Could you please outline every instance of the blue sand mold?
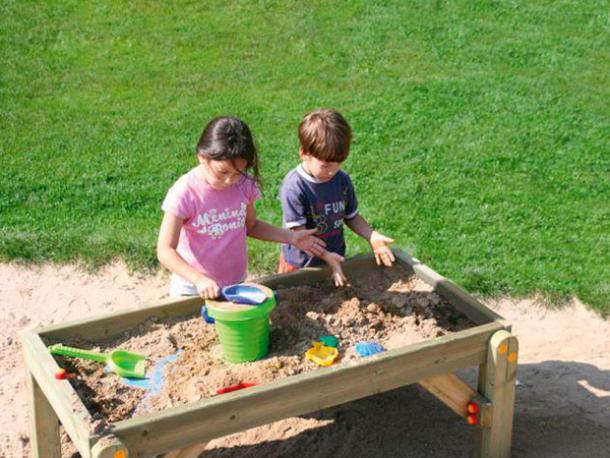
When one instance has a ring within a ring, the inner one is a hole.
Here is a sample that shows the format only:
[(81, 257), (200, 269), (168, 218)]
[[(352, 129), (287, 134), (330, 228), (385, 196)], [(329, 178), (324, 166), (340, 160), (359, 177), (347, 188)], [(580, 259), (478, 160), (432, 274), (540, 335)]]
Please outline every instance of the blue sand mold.
[(259, 305), (266, 301), (267, 299), (265, 292), (258, 288), (250, 285), (236, 284), (237, 285), (232, 285), (222, 288), (222, 295), (228, 300), (236, 303), (240, 303), (252, 305)]
[(124, 383), (129, 386), (141, 388), (146, 390), (150, 390), (150, 394), (157, 394), (162, 389), (164, 381), (164, 368), (166, 364), (175, 361), (179, 355), (180, 351), (176, 353), (159, 359), (154, 365), (149, 373), (149, 376), (145, 379), (138, 379), (122, 378)]
[(364, 342), (360, 342), (356, 343), (355, 348), (356, 352), (361, 356), (365, 357), (386, 351), (384, 347), (378, 343), (373, 341), (366, 341)]

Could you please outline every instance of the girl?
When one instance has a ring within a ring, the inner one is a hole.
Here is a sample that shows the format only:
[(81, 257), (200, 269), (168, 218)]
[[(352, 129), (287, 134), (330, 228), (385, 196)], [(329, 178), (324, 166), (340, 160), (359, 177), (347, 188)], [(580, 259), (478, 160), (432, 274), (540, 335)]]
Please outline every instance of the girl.
[[(198, 142), (196, 151), (199, 164), (177, 180), (168, 192), (162, 206), (164, 216), (160, 229), (157, 247), (157, 255), (160, 263), (172, 272), (169, 296), (198, 295), (205, 299), (219, 297), (221, 287), (241, 282), (245, 279), (247, 267), (247, 252), (246, 235), (257, 239), (290, 244), (312, 255), (323, 256), (325, 243), (312, 235), (317, 229), (295, 232), (279, 228), (257, 219), (254, 203), (261, 196), (257, 183), (259, 175), (257, 154), (250, 130), (243, 121), (232, 117), (220, 117), (212, 120), (205, 128)], [(254, 175), (245, 174), (250, 169)]]

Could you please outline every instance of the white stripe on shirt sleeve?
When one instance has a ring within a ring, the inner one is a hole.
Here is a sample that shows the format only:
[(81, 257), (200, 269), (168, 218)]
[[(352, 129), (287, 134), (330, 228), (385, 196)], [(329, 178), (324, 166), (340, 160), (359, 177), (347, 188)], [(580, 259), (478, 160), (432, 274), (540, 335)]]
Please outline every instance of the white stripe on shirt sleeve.
[(306, 224), (306, 219), (302, 219), (302, 220), (293, 221), (284, 223), (286, 228), (292, 228), (296, 227), (303, 226)]
[(345, 219), (349, 220), (354, 218), (358, 213), (358, 209), (355, 210), (355, 211), (350, 214), (345, 216)]

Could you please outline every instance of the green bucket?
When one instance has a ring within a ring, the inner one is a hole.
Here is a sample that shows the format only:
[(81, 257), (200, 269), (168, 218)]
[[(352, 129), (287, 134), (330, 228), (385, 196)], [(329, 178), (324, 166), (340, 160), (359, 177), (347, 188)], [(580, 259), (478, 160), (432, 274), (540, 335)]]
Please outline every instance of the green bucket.
[(206, 301), (208, 315), (215, 319), (215, 328), (218, 335), (225, 359), (232, 363), (239, 363), (261, 359), (267, 355), (269, 342), (269, 313), (275, 308), (276, 302), (272, 291), (268, 288), (256, 285), (267, 293), (267, 300), (259, 305), (250, 305), (210, 300)]

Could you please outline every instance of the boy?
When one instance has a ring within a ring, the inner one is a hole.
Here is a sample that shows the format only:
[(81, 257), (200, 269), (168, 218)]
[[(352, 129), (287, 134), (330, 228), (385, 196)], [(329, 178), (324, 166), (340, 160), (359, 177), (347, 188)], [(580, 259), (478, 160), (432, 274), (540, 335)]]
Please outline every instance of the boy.
[(343, 231), (343, 224), (368, 241), (375, 255), (377, 264), (392, 265), (395, 259), (388, 245), (395, 241), (372, 229), (365, 219), (359, 215), (357, 198), (349, 175), (341, 169), (342, 162), (347, 159), (351, 142), (351, 128), (342, 115), (335, 110), (321, 109), (307, 114), (299, 125), (298, 132), (300, 143), (299, 155), (302, 163), (287, 174), (283, 181), (280, 191), (284, 226), (292, 230), (297, 230), (318, 228), (316, 235), (325, 241), (328, 252), (319, 258), (311, 256), (289, 245), (282, 245), (279, 273), (288, 272), (305, 267), (319, 266), (326, 262), (331, 268), (336, 286), (343, 286), (346, 280), (340, 265), (346, 249)]

